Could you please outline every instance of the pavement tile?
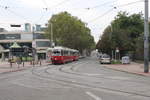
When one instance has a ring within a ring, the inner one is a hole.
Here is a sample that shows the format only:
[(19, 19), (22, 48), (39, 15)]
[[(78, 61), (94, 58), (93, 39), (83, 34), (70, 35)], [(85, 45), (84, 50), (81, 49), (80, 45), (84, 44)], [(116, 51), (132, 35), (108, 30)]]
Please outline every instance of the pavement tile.
[[(20, 64), (18, 68), (18, 65), (15, 63), (13, 63), (11, 68), (10, 66), (10, 63), (8, 62), (0, 62), (0, 73), (4, 73), (13, 72), (20, 71), (28, 68), (35, 67), (31, 64), (29, 63), (31, 62), (26, 62), (25, 61), (24, 66), (23, 68), (23, 64)], [(42, 61), (42, 66), (46, 66), (48, 64), (44, 61)], [(35, 66), (40, 66), (40, 64), (36, 64)]]
[(142, 64), (140, 64), (133, 62), (130, 64), (106, 64), (104, 65), (105, 67), (120, 71), (131, 73), (145, 76), (149, 76), (150, 78), (150, 72), (148, 73), (144, 73), (144, 65)]

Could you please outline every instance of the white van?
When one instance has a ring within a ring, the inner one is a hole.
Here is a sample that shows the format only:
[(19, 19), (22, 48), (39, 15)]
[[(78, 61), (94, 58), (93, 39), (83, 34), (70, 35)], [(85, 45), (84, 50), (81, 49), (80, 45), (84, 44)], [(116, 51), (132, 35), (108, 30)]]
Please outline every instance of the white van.
[(130, 64), (130, 60), (129, 56), (126, 56), (122, 57), (122, 64)]

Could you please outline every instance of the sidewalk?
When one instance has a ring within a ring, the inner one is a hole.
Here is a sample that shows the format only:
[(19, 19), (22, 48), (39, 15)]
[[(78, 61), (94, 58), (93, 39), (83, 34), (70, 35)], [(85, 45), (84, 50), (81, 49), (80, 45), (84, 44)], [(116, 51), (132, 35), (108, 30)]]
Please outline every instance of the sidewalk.
[[(22, 63), (21, 65), (20, 63), (19, 67), (16, 63), (12, 63), (12, 67), (11, 67), (9, 62), (0, 62), (0, 73), (4, 73), (13, 72), (24, 70), (28, 68), (39, 66), (41, 65), (39, 64), (37, 64), (33, 65), (29, 63), (31, 62), (24, 62), (24, 68)], [(42, 63), (42, 66), (46, 66), (48, 64), (44, 61), (40, 62)]]
[(120, 71), (131, 73), (145, 76), (150, 76), (150, 72), (148, 73), (144, 73), (144, 64), (134, 63), (136, 62), (131, 62), (131, 64), (110, 64), (102, 65), (105, 67)]

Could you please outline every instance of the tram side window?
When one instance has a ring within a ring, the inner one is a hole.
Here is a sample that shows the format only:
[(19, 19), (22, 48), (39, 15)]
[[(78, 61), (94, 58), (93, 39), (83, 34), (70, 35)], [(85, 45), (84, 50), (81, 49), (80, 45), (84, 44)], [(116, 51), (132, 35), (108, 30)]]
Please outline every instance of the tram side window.
[(64, 50), (61, 50), (61, 55), (64, 56)]
[(71, 56), (72, 55), (70, 50), (69, 52), (68, 50), (68, 55)]
[(68, 56), (68, 51), (66, 49), (64, 52), (64, 56)]
[(76, 56), (76, 52), (73, 52), (73, 56)]
[(75, 51), (77, 52), (73, 52), (74, 57), (75, 56), (78, 56), (79, 54), (79, 52)]
[(72, 56), (73, 55), (71, 50), (70, 52), (69, 50), (69, 55)]
[(70, 52), (72, 57), (73, 55), (74, 57), (74, 52), (73, 51)]

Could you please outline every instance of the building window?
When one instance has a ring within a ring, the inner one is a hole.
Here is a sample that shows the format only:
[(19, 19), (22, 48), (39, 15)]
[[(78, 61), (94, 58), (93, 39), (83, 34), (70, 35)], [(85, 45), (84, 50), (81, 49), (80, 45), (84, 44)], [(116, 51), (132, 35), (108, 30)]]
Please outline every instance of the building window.
[(36, 46), (39, 47), (50, 47), (51, 46), (49, 41), (36, 41)]
[(44, 35), (44, 34), (39, 33), (35, 33), (34, 35), (34, 39), (46, 39)]
[(19, 34), (0, 34), (0, 40), (8, 40), (21, 39), (21, 35)]

